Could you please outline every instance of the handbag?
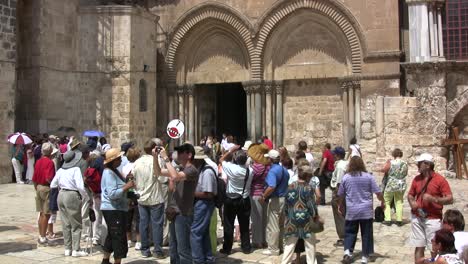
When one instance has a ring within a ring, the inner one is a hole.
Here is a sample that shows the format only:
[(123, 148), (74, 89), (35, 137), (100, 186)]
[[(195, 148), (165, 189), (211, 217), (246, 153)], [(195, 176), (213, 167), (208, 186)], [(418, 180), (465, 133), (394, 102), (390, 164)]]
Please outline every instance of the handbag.
[(172, 221), (170, 222), (174, 221), (176, 217), (179, 213), (174, 207), (168, 207), (165, 211), (165, 213), (167, 220)]
[(323, 219), (319, 216), (312, 218), (311, 222), (310, 223), (310, 231), (313, 233), (319, 233), (324, 231), (324, 223)]

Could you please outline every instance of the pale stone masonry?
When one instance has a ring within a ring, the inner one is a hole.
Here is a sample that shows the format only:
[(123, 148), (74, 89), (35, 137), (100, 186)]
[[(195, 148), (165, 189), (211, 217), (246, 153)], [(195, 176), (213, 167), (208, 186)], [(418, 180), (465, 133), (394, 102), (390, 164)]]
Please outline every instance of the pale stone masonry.
[(16, 48), (17, 50), (16, 19), (16, 8), (17, 4), (15, 0), (0, 0), (0, 122), (1, 126), (0, 131), (0, 138), (2, 139), (0, 145), (0, 171), (2, 171), (0, 179), (0, 183), (6, 183), (11, 181), (10, 145), (6, 141), (7, 136), (14, 132), (15, 112), (16, 69), (17, 61)]

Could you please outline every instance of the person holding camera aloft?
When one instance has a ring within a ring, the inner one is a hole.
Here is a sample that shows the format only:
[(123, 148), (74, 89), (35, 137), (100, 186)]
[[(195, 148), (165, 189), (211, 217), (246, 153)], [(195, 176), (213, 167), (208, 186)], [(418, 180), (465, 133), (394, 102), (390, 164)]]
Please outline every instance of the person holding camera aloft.
[(152, 255), (150, 248), (149, 235), (149, 225), (151, 222), (152, 232), (152, 236), (154, 244), (154, 254), (156, 258), (161, 259), (166, 257), (162, 250), (164, 221), (164, 197), (162, 191), (162, 184), (159, 180), (157, 175), (155, 175), (153, 171), (154, 159), (152, 155), (152, 150), (156, 147), (156, 143), (149, 139), (144, 146), (144, 153), (140, 158), (135, 161), (132, 173), (135, 179), (136, 187), (137, 192), (140, 196), (138, 200), (138, 206), (140, 217), (140, 223), (139, 228), (141, 239), (141, 251), (143, 257), (151, 257)]
[(442, 176), (434, 171), (434, 163), (432, 155), (423, 152), (416, 160), (420, 174), (413, 179), (408, 195), (408, 201), (410, 205), (412, 214), (411, 225), (412, 231), (409, 240), (409, 245), (416, 247), (415, 250), (415, 263), (420, 259), (424, 257), (424, 252), (426, 245), (431, 251), (432, 257), (435, 257), (432, 247), (431, 240), (436, 232), (441, 228), (441, 224), (443, 205), (450, 204), (453, 202), (453, 196), (449, 185), (446, 179)]

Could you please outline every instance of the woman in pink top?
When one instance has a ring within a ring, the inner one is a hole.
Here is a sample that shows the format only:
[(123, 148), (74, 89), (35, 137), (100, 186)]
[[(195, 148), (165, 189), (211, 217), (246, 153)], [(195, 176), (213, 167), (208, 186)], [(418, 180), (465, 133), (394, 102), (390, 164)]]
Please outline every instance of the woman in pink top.
[(265, 186), (265, 178), (268, 173), (270, 166), (268, 165), (264, 165), (255, 161), (251, 166), (253, 173), (251, 187), (251, 217), (252, 225), (256, 228), (252, 228), (252, 246), (255, 248), (263, 248), (267, 245), (266, 242), (266, 235), (267, 213), (267, 206), (259, 202), (259, 200), (262, 196)]

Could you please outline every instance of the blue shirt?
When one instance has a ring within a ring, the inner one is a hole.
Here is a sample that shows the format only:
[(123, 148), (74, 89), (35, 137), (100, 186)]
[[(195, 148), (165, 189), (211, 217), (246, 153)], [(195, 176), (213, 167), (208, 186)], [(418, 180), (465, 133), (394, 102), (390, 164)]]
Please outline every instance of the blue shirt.
[(287, 194), (286, 193), (288, 187), (289, 175), (288, 171), (282, 166), (278, 164), (273, 164), (270, 169), (266, 177), (266, 183), (267, 187), (271, 187), (276, 189), (275, 190), (271, 196), (272, 197), (283, 197)]
[(128, 211), (128, 202), (126, 194), (122, 188), (126, 183), (118, 176), (114, 172), (109, 169), (104, 169), (102, 176), (101, 183), (101, 191), (102, 189), (101, 198), (101, 210), (111, 210)]

